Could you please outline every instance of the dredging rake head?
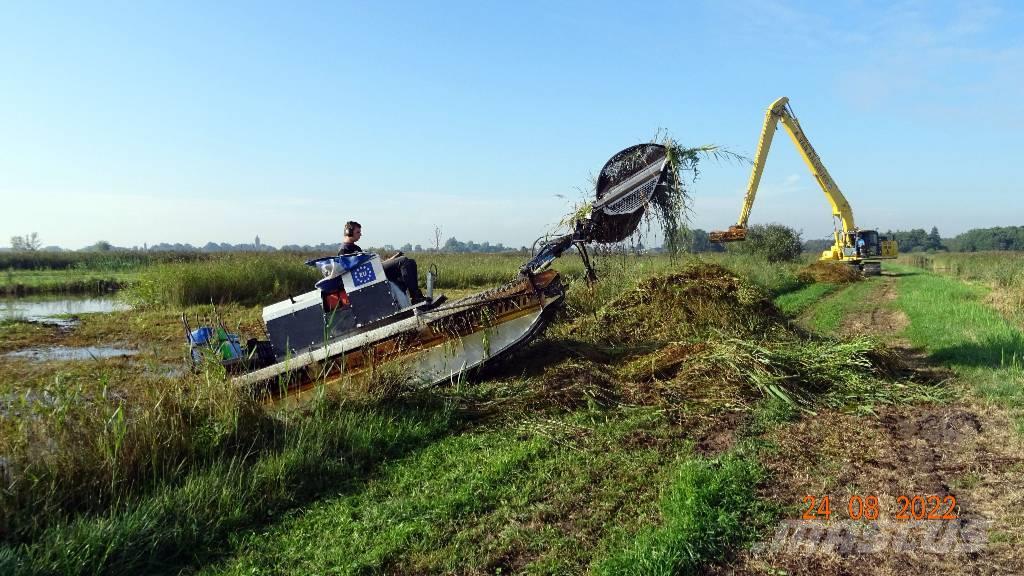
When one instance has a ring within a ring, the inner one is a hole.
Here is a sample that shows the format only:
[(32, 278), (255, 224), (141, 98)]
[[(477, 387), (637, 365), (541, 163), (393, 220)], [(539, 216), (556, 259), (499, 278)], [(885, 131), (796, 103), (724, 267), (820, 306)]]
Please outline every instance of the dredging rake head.
[(747, 231), (746, 227), (736, 225), (728, 227), (730, 229), (723, 231), (711, 231), (708, 236), (710, 241), (717, 243), (738, 241), (742, 241), (746, 239)]
[(521, 267), (521, 273), (527, 275), (535, 274), (545, 269), (558, 257), (572, 246), (577, 245), (587, 268), (588, 278), (597, 279), (590, 266), (585, 247), (587, 243), (613, 243), (623, 241), (635, 232), (647, 208), (661, 187), (674, 185), (674, 174), (671, 170), (666, 146), (649, 143), (632, 146), (619, 152), (606, 162), (599, 175), (589, 217), (577, 222), (574, 232), (548, 241), (529, 262)]
[(585, 237), (579, 239), (585, 242), (614, 243), (624, 240), (636, 231), (637, 227), (659, 186), (671, 186), (673, 176), (669, 166), (667, 149), (664, 145), (650, 143), (633, 146), (617, 153), (604, 165), (597, 180), (596, 193), (588, 223), (583, 224), (586, 230), (581, 231)]

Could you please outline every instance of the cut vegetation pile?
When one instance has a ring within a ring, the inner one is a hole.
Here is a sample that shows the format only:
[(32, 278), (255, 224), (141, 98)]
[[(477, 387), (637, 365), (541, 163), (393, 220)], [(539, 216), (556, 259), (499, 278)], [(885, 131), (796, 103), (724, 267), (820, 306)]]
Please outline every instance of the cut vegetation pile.
[(577, 357), (547, 367), (541, 380), (542, 391), (529, 392), (530, 404), (548, 398), (552, 406), (564, 409), (591, 402), (604, 406), (618, 402), (629, 404), (664, 404), (672, 410), (684, 410), (695, 401), (730, 404), (752, 394), (776, 397), (794, 406), (811, 409), (816, 405), (867, 412), (876, 403), (888, 403), (895, 394), (905, 395), (905, 388), (897, 392), (886, 380), (910, 374), (898, 356), (867, 338), (842, 341), (812, 337), (791, 324), (776, 308), (766, 291), (716, 264), (695, 263), (678, 272), (653, 276), (608, 302), (594, 314), (552, 330), (559, 343)]
[(808, 283), (816, 282), (820, 283), (843, 284), (860, 281), (864, 278), (856, 269), (849, 265), (841, 262), (817, 261), (798, 271), (798, 279), (803, 282)]
[(580, 327), (592, 334), (596, 341), (609, 344), (637, 345), (675, 341), (715, 331), (747, 335), (763, 334), (784, 325), (784, 320), (772, 303), (768, 293), (717, 264), (694, 264), (679, 272), (655, 276), (641, 282), (633, 289), (614, 299), (599, 311), (593, 322), (587, 319), (580, 323)]

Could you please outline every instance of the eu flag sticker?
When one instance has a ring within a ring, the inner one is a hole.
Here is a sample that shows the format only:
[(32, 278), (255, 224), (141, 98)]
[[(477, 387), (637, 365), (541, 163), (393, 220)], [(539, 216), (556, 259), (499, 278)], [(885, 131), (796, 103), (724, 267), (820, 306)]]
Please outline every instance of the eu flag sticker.
[(354, 288), (376, 281), (376, 276), (373, 269), (372, 262), (367, 262), (358, 266), (351, 271)]

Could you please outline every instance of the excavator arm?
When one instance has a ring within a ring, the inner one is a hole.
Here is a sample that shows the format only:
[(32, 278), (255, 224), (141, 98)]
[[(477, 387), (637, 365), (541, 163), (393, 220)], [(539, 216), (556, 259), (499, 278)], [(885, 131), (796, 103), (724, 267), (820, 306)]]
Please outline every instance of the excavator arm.
[(850, 205), (830, 175), (800, 126), (788, 103), (788, 97), (782, 97), (777, 100), (767, 109), (764, 122), (744, 200), (737, 224), (724, 231), (712, 231), (709, 236), (711, 241), (716, 242), (740, 241), (746, 238), (747, 224), (763, 172), (769, 150), (780, 120), (797, 149), (821, 188), (832, 207), (834, 217), (841, 219), (842, 231), (836, 231), (836, 242), (840, 247), (848, 244), (848, 233), (855, 230), (854, 218)]

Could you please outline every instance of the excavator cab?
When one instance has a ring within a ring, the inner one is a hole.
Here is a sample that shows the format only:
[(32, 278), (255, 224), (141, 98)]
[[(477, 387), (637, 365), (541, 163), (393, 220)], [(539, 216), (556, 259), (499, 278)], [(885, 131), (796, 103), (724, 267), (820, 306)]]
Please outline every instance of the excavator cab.
[[(855, 245), (858, 249), (858, 255), (862, 258), (876, 257), (881, 255), (881, 247), (877, 231), (871, 230), (861, 230), (856, 233), (858, 241)], [(863, 246), (861, 246), (860, 240), (863, 240)]]
[[(897, 244), (895, 240), (890, 240), (887, 236), (879, 234), (876, 230), (858, 230), (855, 234), (856, 238), (864, 240), (864, 247), (858, 251), (859, 258), (895, 258), (898, 254)], [(860, 244), (855, 241), (852, 245), (856, 247)]]

